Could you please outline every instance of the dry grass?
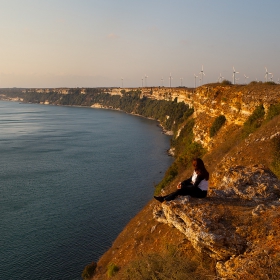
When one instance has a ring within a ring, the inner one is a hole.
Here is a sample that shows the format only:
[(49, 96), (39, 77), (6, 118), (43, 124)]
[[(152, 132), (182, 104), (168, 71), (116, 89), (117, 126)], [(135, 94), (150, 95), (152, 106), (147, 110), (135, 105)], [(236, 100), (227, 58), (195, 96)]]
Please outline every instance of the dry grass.
[(215, 271), (214, 267), (215, 265), (212, 259), (207, 256), (199, 254), (191, 249), (186, 251), (185, 251), (174, 246), (170, 246), (164, 253), (158, 253), (142, 255), (141, 257), (134, 261), (119, 274), (115, 279), (122, 280), (168, 280), (166, 279), (175, 280), (183, 280), (187, 279), (192, 280), (198, 280), (215, 279)]

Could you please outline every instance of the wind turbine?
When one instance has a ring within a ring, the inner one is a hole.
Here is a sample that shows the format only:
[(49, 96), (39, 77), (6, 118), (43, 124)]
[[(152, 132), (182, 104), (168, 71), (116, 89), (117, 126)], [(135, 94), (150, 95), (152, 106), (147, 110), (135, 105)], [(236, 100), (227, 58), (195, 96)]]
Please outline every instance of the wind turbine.
[(236, 74), (240, 73), (234, 70), (236, 69), (233, 67), (233, 84), (235, 84), (235, 81), (238, 79), (235, 78), (235, 74)]
[(278, 77), (277, 83), (280, 84), (280, 79)]
[(200, 72), (201, 78), (200, 76), (201, 84), (202, 86), (203, 83), (203, 74), (205, 77), (205, 74), (203, 70), (203, 64), (202, 66), (202, 70)]
[(181, 86), (182, 88), (182, 82), (183, 78), (180, 78), (180, 79), (181, 84), (180, 82)]
[(123, 87), (123, 78), (121, 78), (122, 84), (122, 89)]
[(244, 74), (245, 82), (246, 85), (246, 81), (249, 77)]
[(172, 77), (170, 72), (169, 81), (169, 86), (171, 89), (171, 83)]
[(142, 81), (142, 89), (143, 87), (143, 78), (141, 79)]
[(272, 73), (268, 73), (272, 75), (270, 78), (270, 81), (273, 82), (273, 74)]
[(225, 77), (222, 77), (221, 72), (220, 75), (218, 79), (218, 82), (221, 83), (223, 78)]
[(271, 72), (270, 74), (265, 66), (265, 78), (267, 83), (268, 79), (268, 75), (269, 75), (273, 74)]
[(197, 78), (199, 77), (194, 74), (194, 82), (195, 80), (194, 85), (195, 89), (196, 87), (196, 78)]
[(164, 79), (162, 77), (161, 79), (161, 85), (163, 88), (163, 83)]
[(145, 73), (145, 87), (147, 87), (147, 79), (148, 77)]

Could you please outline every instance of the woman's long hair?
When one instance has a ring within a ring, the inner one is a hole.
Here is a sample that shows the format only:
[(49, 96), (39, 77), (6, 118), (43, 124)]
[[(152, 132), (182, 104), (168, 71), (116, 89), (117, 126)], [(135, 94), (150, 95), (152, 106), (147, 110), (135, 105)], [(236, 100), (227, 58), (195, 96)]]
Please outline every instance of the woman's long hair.
[(194, 158), (192, 162), (194, 169), (197, 174), (201, 176), (207, 181), (209, 180), (209, 174), (205, 167), (204, 162), (203, 163), (202, 159), (198, 158)]

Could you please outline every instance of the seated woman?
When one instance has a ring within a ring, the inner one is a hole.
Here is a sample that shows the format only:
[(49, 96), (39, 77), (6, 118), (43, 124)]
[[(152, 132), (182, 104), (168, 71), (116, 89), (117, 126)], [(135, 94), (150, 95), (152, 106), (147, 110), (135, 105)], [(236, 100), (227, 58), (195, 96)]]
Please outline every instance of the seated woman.
[(209, 174), (204, 165), (204, 162), (199, 158), (195, 158), (192, 162), (194, 169), (193, 175), (188, 179), (184, 181), (179, 183), (177, 186), (177, 190), (174, 192), (168, 195), (164, 196), (154, 196), (155, 199), (161, 202), (165, 201), (169, 201), (174, 199), (179, 195), (190, 195), (191, 197), (200, 198), (205, 198), (207, 195), (208, 186)]

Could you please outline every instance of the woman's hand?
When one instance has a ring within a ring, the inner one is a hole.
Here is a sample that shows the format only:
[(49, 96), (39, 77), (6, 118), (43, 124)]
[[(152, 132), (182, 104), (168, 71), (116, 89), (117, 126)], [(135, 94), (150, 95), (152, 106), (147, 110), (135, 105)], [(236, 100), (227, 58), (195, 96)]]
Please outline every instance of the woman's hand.
[(181, 189), (181, 182), (177, 185), (177, 189)]

